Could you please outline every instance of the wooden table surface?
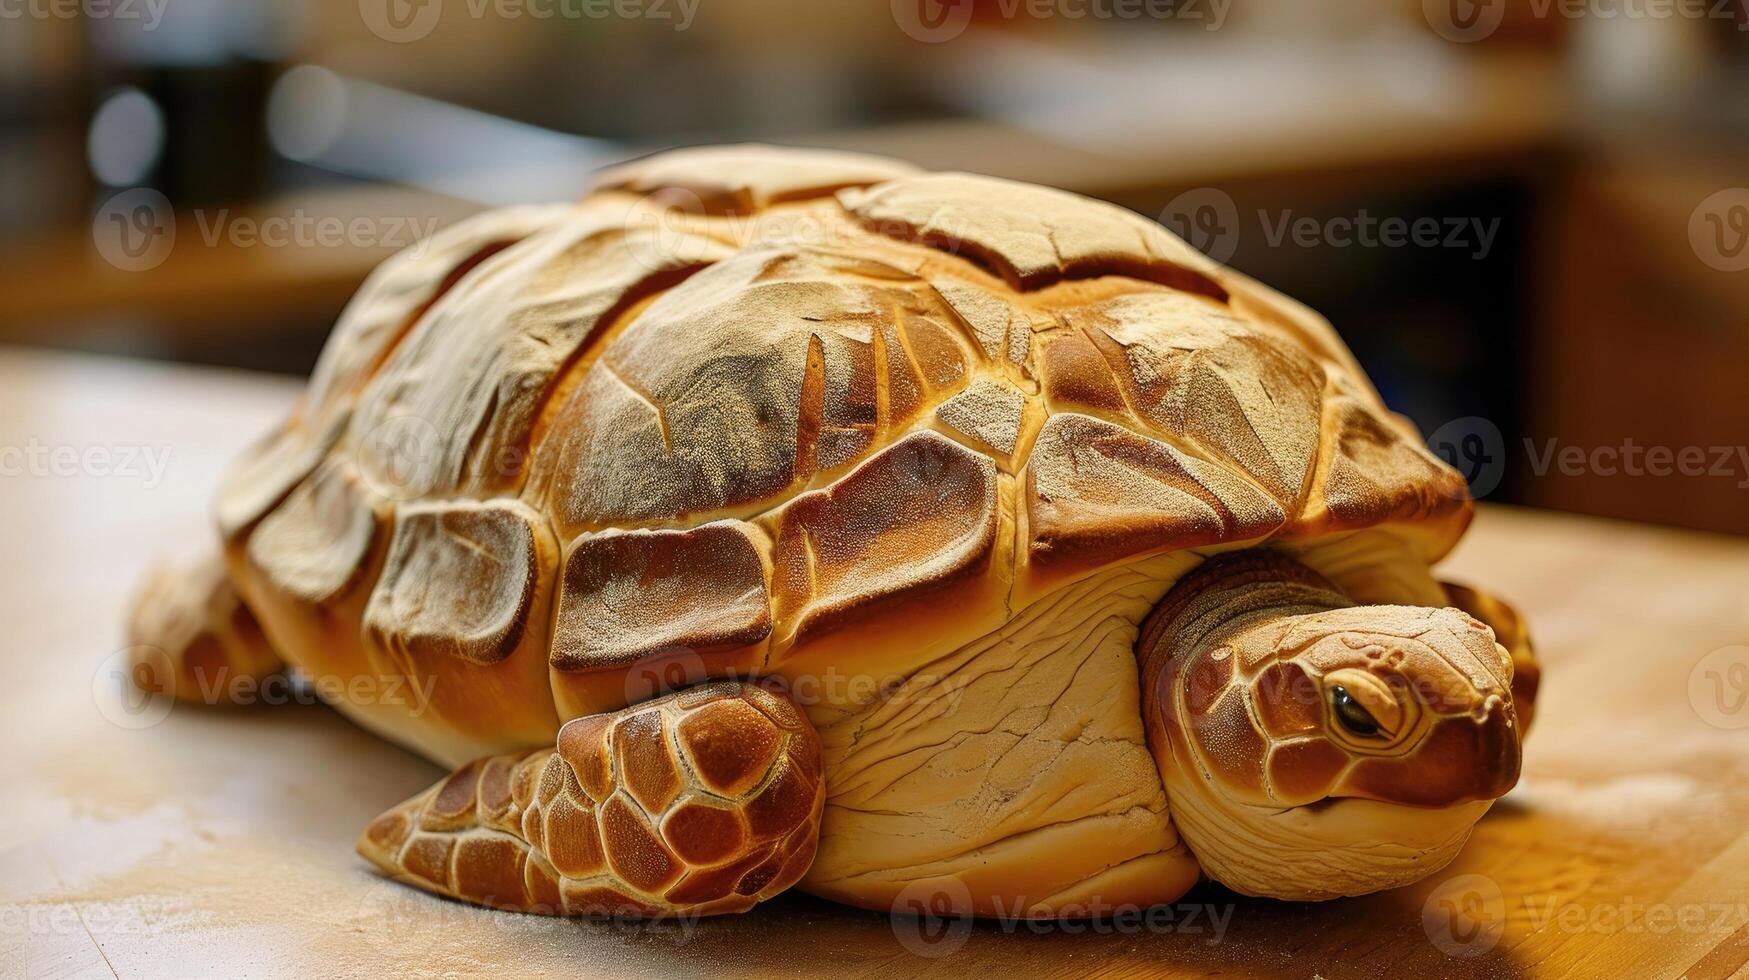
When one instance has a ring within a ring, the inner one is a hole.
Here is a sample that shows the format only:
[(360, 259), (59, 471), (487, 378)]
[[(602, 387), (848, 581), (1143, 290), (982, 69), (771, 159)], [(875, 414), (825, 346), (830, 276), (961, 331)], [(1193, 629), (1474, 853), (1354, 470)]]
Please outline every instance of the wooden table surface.
[(204, 504), (227, 457), (288, 406), (296, 386), (258, 377), (0, 350), (0, 541), (5, 545), (0, 654), (0, 977), (543, 976), (965, 976), (1103, 975), (1358, 977), (1521, 976), (1724, 978), (1749, 975), (1749, 726), (1749, 657), (1749, 583), (1749, 543), (1658, 529), (1489, 507), (1447, 566), (1450, 576), (1484, 582), (1522, 604), (1546, 659), (1545, 687), (1520, 786), (1485, 818), (1456, 865), (1419, 887), (1314, 906), (1247, 900), (1204, 885), (1166, 915), (1093, 927), (986, 924), (925, 935), (913, 921), (787, 895), (742, 917), (657, 925), (547, 920), (475, 910), (383, 882), (351, 853), (351, 842), (368, 818), (438, 777), (434, 766), (368, 736), (322, 706), (293, 704), (240, 710), (176, 708), (164, 716), (119, 701), (114, 668), (124, 602), (146, 561), (205, 540)]

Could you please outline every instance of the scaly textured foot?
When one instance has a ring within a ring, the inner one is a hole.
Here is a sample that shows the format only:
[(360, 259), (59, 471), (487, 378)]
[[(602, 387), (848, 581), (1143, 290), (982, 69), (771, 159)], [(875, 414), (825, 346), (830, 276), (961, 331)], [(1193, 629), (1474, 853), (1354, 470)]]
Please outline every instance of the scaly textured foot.
[(384, 870), (418, 887), (485, 906), (556, 915), (700, 915), (741, 911), (794, 885), (813, 861), (824, 797), (819, 739), (800, 709), (776, 685), (721, 682), (694, 688), (615, 712), (574, 719), (561, 729), (555, 748), (479, 759), (373, 821), (359, 840), (358, 852)]

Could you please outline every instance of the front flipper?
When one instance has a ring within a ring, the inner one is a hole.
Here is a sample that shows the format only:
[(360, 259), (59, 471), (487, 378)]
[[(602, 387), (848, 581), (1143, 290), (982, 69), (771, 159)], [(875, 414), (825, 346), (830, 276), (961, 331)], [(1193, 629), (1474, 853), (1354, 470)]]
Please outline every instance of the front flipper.
[(284, 664), (270, 646), (254, 616), (240, 598), (221, 557), (216, 553), (187, 565), (156, 567), (148, 576), (134, 602), (128, 625), (131, 677), (136, 686), (149, 693), (169, 693), (179, 700), (229, 704), (238, 700), (237, 693), (257, 691), (262, 680), (283, 671)]
[(742, 911), (788, 888), (804, 875), (815, 855), (824, 796), (819, 738), (797, 705), (777, 686), (719, 681), (614, 712), (577, 718), (560, 729), (556, 748), (479, 759), (373, 821), (358, 842), (359, 853), (406, 883), (485, 906), (554, 915), (700, 915)]
[(1539, 686), (1541, 669), (1522, 618), (1513, 607), (1493, 595), (1468, 587), (1447, 582), (1442, 584), (1452, 605), (1492, 628), (1496, 640), (1510, 655), (1513, 666), (1513, 676), (1510, 688), (1521, 727), (1527, 732), (1534, 716), (1534, 702)]

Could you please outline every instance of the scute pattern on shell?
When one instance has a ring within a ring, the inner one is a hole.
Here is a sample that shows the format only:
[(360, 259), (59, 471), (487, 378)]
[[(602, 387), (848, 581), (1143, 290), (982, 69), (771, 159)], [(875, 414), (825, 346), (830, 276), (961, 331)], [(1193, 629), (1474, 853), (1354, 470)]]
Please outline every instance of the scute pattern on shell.
[(479, 759), (373, 822), (359, 841), (359, 851), (386, 871), (422, 888), (492, 907), (557, 915), (695, 915), (741, 911), (795, 884), (813, 860), (824, 798), (819, 739), (793, 702), (777, 688), (721, 681), (609, 715), (577, 719), (560, 730), (556, 749)]
[[(1118, 207), (1043, 188), (963, 174), (921, 174), (891, 160), (738, 146), (667, 154), (611, 170), (579, 205), (497, 211), (449, 229), (419, 252), (387, 262), (343, 315), (304, 406), (232, 474), (218, 504), (232, 572), (270, 637), (293, 660), (335, 664), (353, 653), (300, 651), (298, 636), (358, 637), (358, 670), (400, 667), (454, 689), (422, 717), (384, 720), (400, 739), (446, 759), (521, 743), (558, 719), (626, 704), (626, 665), (683, 650), (707, 676), (763, 669), (840, 630), (882, 623), (916, 598), (964, 587), (966, 619), (987, 623), (1072, 577), (1168, 551), (1395, 523), (1435, 559), (1461, 534), (1471, 509), (1462, 480), (1381, 404), (1329, 326), (1307, 310), (1206, 259), (1157, 225)], [(532, 541), (473, 550), (433, 509), (515, 515)], [(557, 710), (518, 702), (542, 684), (550, 657)], [(411, 560), (455, 577), (442, 585), (403, 571)], [(298, 545), (320, 531), (328, 545), (301, 556)]]

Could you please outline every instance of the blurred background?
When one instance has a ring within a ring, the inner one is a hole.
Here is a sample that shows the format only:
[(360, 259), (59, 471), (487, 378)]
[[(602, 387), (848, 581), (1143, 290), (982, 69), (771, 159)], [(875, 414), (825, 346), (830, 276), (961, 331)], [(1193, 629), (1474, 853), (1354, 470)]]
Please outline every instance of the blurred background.
[(41, 346), (296, 374), (309, 370), (338, 311), (376, 262), (431, 230), (489, 205), (576, 196), (594, 167), (670, 145), (749, 140), (842, 147), (1054, 185), (1111, 200), (1162, 221), (1208, 253), (1305, 301), (1335, 321), (1393, 407), (1408, 414), (1488, 499), (1737, 533), (1749, 528), (1749, 311), (1749, 11), (1741, 0), (647, 0), (0, 0), (0, 358)]

